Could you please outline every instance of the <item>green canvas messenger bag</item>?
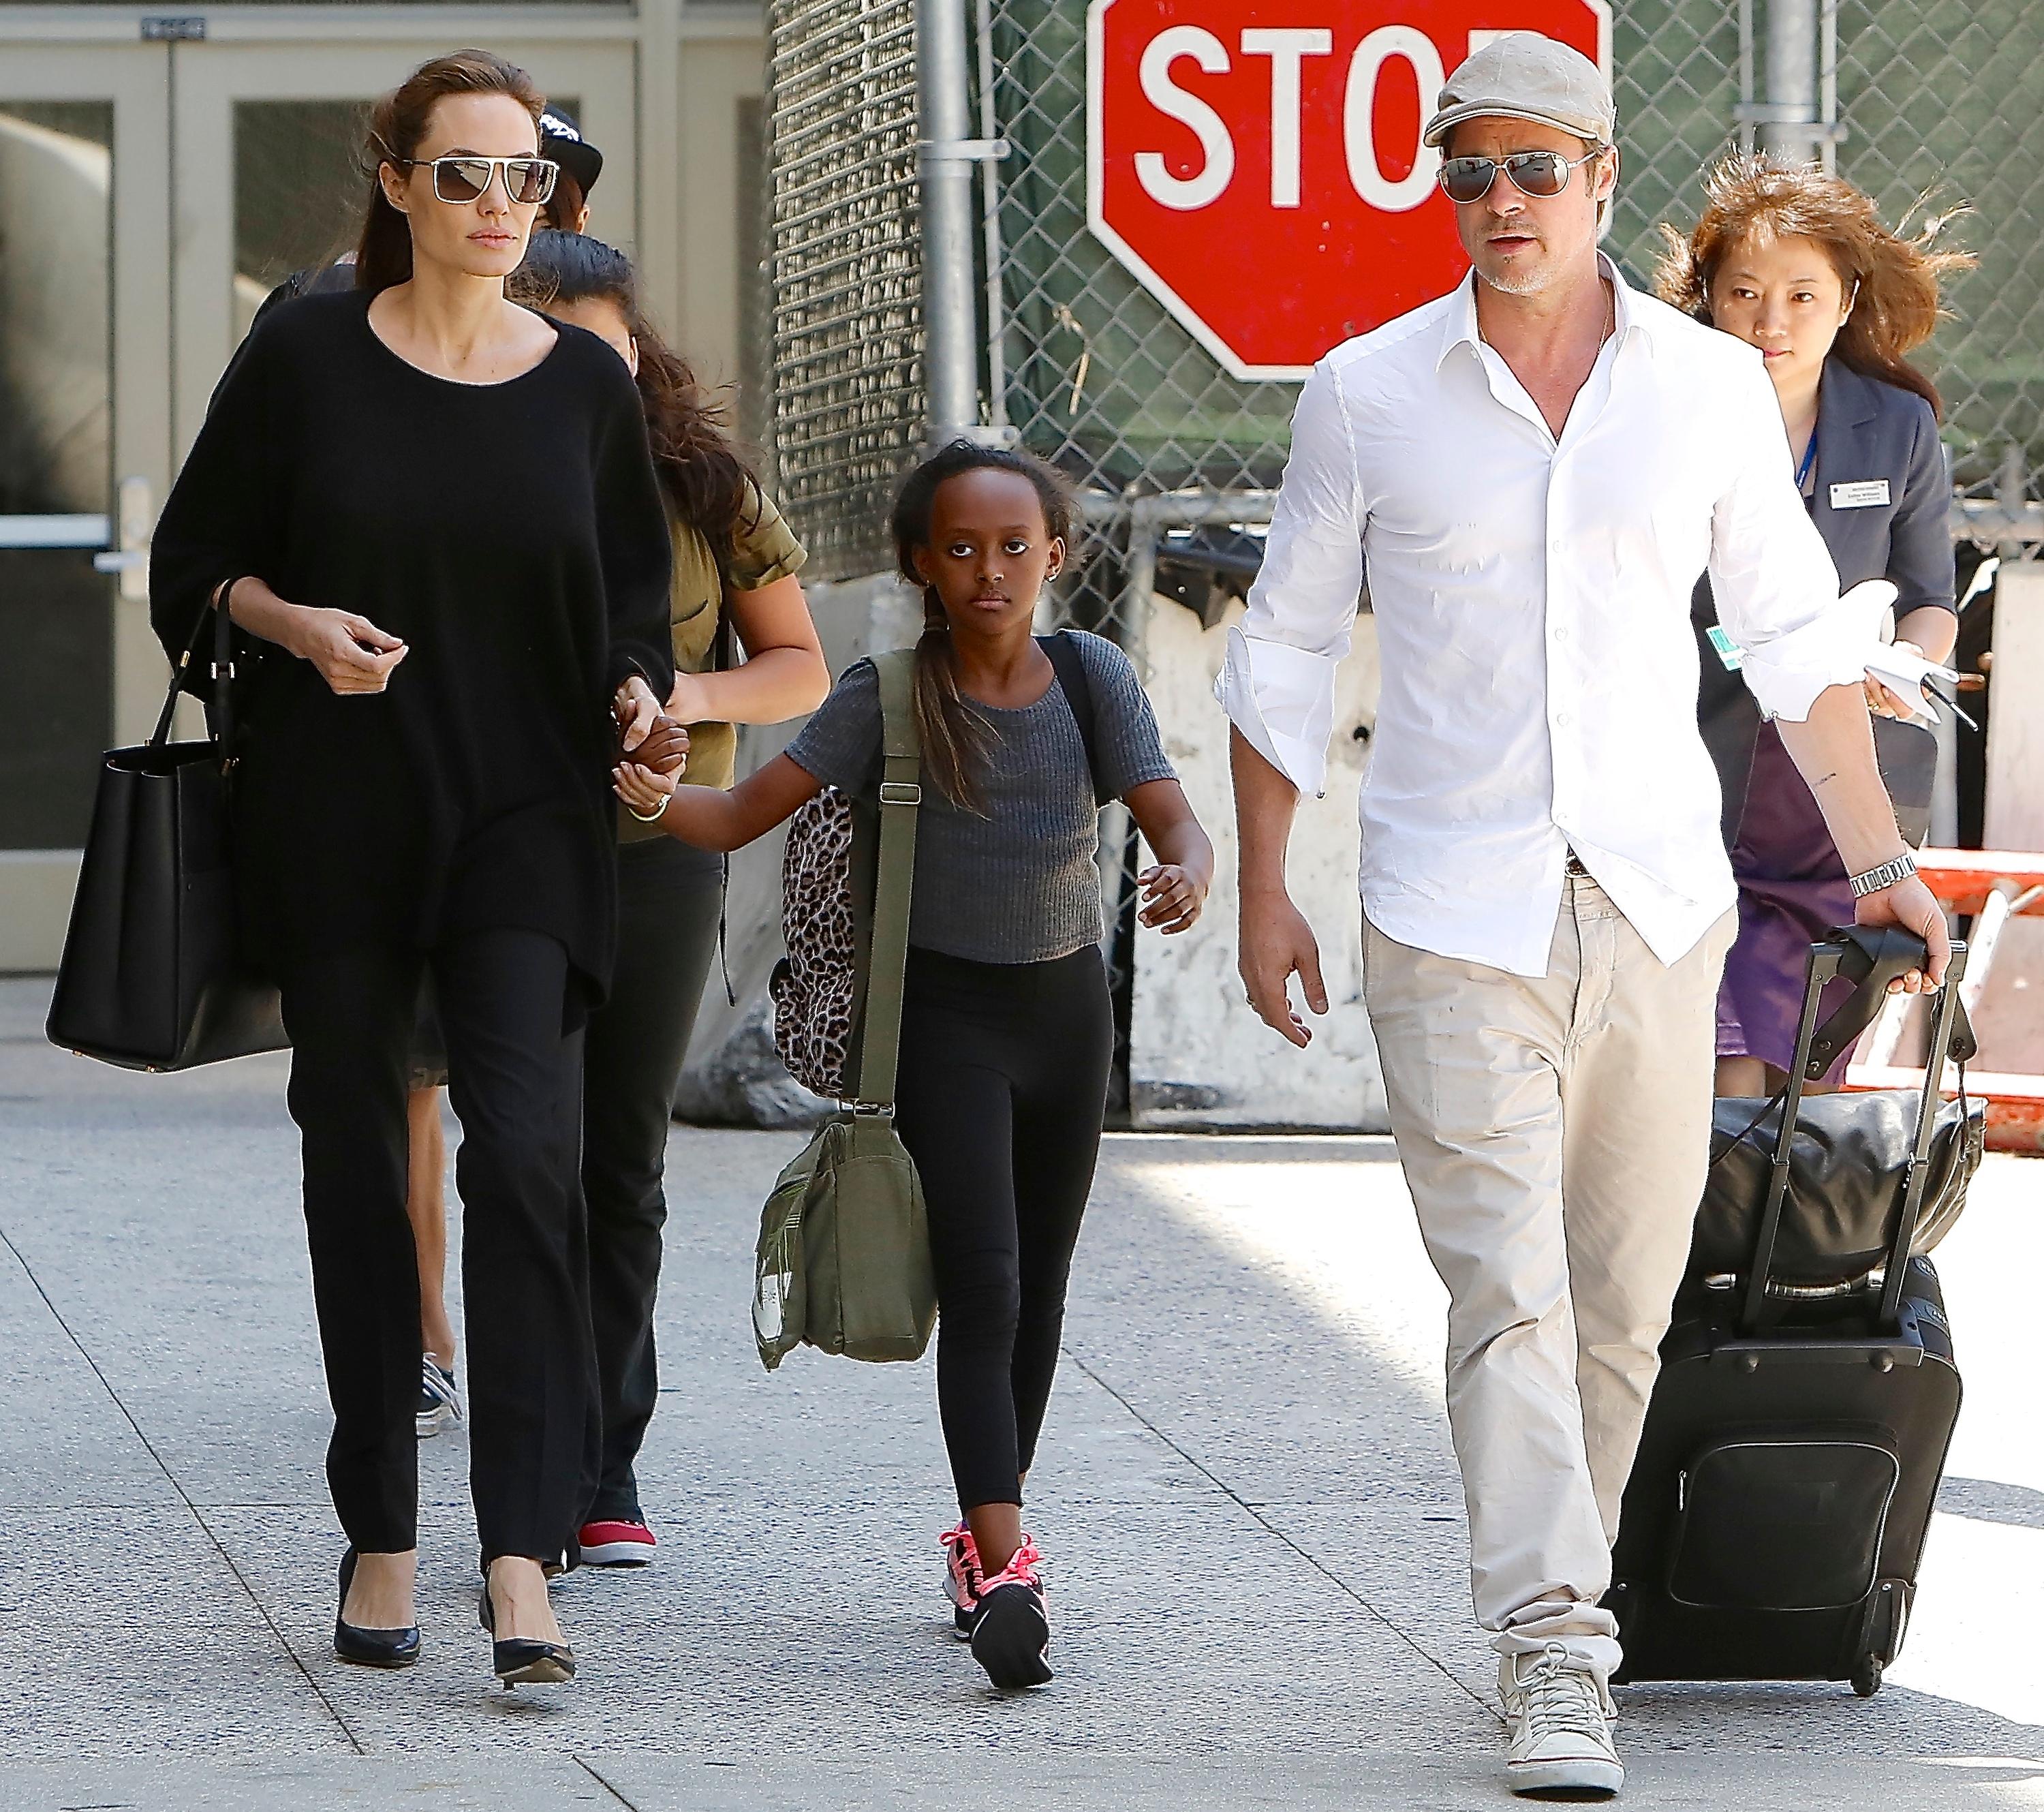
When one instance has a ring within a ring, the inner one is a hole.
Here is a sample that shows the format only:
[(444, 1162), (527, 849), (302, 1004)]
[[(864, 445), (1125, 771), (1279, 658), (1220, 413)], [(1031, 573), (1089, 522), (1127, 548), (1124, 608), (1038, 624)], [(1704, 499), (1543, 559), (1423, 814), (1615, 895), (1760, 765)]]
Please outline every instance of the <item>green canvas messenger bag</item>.
[(916, 1360), (926, 1349), (937, 1315), (924, 1200), (914, 1164), (894, 1130), (894, 1096), (920, 787), (919, 741), (912, 704), (913, 651), (903, 649), (876, 657), (882, 713), (884, 764), (878, 807), (870, 937), (859, 1020), (858, 1063), (847, 1098), (782, 1173), (762, 1214), (752, 1314), (759, 1356), (770, 1372), (800, 1345), (867, 1361)]

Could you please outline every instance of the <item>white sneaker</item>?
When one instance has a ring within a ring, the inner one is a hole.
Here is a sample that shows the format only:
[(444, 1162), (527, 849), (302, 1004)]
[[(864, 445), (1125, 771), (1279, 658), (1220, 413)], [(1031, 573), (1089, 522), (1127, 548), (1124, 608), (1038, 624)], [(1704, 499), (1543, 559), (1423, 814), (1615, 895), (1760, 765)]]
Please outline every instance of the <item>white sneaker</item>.
[(417, 1437), (423, 1439), (436, 1435), (444, 1425), (459, 1426), (466, 1421), (466, 1409), (453, 1371), (440, 1367), (429, 1354), (423, 1356), (421, 1386), (417, 1405), (415, 1421)]
[(1610, 1727), (1616, 1710), (1603, 1682), (1560, 1643), (1549, 1643), (1542, 1654), (1506, 1656), (1500, 1664), (1500, 1688), (1509, 1726), (1508, 1785), (1516, 1794), (1566, 1793), (1596, 1798), (1616, 1797), (1623, 1786), (1624, 1772), (1613, 1745)]

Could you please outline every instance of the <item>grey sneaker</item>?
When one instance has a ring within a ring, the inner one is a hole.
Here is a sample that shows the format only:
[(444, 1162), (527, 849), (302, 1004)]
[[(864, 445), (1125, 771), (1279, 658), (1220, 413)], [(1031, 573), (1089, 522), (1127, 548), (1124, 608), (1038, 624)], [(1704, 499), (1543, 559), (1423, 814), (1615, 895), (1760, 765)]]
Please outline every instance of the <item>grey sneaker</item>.
[(1610, 1733), (1616, 1709), (1603, 1681), (1559, 1643), (1549, 1643), (1542, 1654), (1507, 1656), (1500, 1664), (1500, 1689), (1509, 1727), (1508, 1784), (1514, 1793), (1604, 1799), (1615, 1797), (1623, 1787), (1624, 1774)]
[(417, 1406), (416, 1429), (420, 1439), (436, 1435), (444, 1426), (461, 1425), (465, 1420), (465, 1409), (454, 1372), (441, 1368), (430, 1355), (423, 1358), (422, 1381)]

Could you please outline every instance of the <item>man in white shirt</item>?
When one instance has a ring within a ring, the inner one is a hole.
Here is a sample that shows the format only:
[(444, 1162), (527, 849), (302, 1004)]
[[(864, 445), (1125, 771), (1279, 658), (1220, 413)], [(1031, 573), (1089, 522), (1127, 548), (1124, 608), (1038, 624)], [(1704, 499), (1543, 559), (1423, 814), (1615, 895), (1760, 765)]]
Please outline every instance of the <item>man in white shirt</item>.
[(1718, 783), (1698, 732), (1689, 594), (1705, 565), (1749, 683), (1813, 787), (1870, 923), (1901, 925), (1927, 940), (1933, 985), (1949, 948), (1942, 915), (1913, 871), (1878, 775), (1862, 682), (1866, 650), (1860, 614), (1836, 610), (1837, 575), (1796, 492), (1779, 409), (1758, 355), (1627, 287), (1595, 243), (1617, 175), (1612, 102), (1596, 66), (1550, 39), (1515, 33), (1479, 48), (1449, 78), (1427, 129), (1474, 271), (1454, 292), (1327, 354), (1304, 384), (1262, 569), (1216, 691), (1229, 714), (1239, 839), (1242, 975), (1258, 1015), (1298, 1046), (1312, 1036), (1288, 995), (1294, 973), (1314, 1014), (1327, 1010), (1313, 933), (1286, 894), (1284, 856), (1299, 791), (1321, 790), (1336, 664), (1347, 650), (1366, 557), (1383, 687), (1362, 810), (1366, 998), (1383, 1061), (1393, 1129), (1431, 1256), (1450, 1292), (1447, 1403), (1466, 1496), (1476, 1614), (1499, 1652), (1515, 1791), (1618, 1791), (1607, 1678), (1620, 1658), (1614, 1618), (1601, 1606), (1623, 1489), (1633, 1460), (1708, 1162), (1716, 986), (1735, 926), (1735, 887), (1718, 833)]

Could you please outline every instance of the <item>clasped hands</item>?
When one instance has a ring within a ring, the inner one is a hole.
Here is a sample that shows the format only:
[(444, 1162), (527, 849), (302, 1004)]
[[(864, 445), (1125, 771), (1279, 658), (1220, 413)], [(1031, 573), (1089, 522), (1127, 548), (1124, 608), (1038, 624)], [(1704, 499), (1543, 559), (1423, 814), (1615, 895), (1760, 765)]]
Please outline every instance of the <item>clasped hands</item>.
[(690, 744), (689, 732), (681, 724), (664, 713), (644, 679), (634, 674), (619, 687), (613, 699), (613, 715), (618, 729), (617, 749), (621, 764), (613, 770), (614, 776), (632, 768), (668, 780), (666, 791), (671, 792), (674, 779), (685, 770)]

